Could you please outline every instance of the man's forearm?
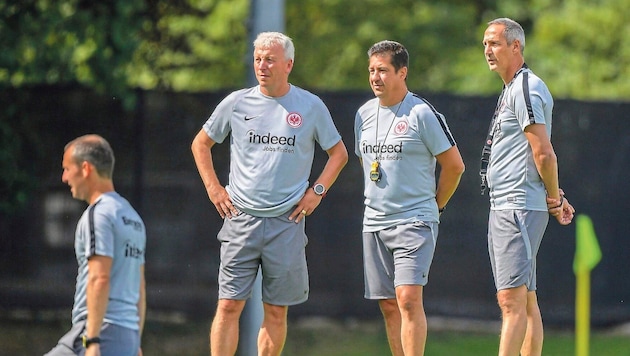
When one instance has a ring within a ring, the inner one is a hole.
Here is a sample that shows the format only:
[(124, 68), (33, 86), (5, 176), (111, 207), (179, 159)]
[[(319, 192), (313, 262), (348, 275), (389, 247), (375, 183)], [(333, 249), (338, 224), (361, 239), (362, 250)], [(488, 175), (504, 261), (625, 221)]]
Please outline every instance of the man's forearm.
[(97, 276), (89, 280), (86, 291), (87, 295), (87, 307), (88, 311), (86, 327), (86, 335), (89, 337), (94, 337), (99, 336), (102, 325), (107, 308), (109, 296), (110, 282), (108, 277), (101, 276)]
[(339, 141), (337, 144), (327, 151), (329, 157), (327, 162), (322, 172), (316, 181), (322, 184), (328, 189), (332, 186), (338, 177), (341, 171), (345, 166), (348, 160), (348, 156), (347, 151), (343, 142)]

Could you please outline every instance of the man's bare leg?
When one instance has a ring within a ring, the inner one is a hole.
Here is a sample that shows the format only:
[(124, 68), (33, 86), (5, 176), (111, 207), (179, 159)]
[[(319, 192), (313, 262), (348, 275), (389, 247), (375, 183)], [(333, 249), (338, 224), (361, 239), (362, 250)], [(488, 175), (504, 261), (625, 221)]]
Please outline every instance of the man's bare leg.
[(419, 285), (403, 285), (396, 288), (397, 298), (401, 316), (401, 338), (404, 355), (409, 356), (420, 356), (424, 354), (427, 335), (427, 321), (423, 306), (423, 287)]
[(527, 287), (524, 285), (519, 287), (506, 289), (498, 291), (497, 296), (498, 303), (502, 312), (502, 321), (501, 338), (499, 348), (499, 356), (518, 356), (524, 341), (527, 328)]
[(280, 306), (263, 303), (264, 313), (263, 323), (260, 330), (258, 338), (258, 354), (268, 356), (279, 356), (281, 353), (285, 344), (287, 331), (287, 322), (288, 306)]
[(540, 356), (542, 353), (544, 334), (543, 324), (540, 310), (537, 301), (537, 296), (535, 291), (529, 291), (527, 294), (527, 329), (521, 351), (521, 356)]
[(401, 314), (396, 299), (384, 299), (379, 301), (379, 306), (385, 322), (386, 332), (392, 356), (404, 356), (401, 338)]
[(212, 356), (233, 356), (237, 350), (239, 330), (239, 318), (245, 304), (245, 300), (236, 300), (220, 299), (218, 302), (216, 313), (212, 323), (210, 334), (210, 348)]

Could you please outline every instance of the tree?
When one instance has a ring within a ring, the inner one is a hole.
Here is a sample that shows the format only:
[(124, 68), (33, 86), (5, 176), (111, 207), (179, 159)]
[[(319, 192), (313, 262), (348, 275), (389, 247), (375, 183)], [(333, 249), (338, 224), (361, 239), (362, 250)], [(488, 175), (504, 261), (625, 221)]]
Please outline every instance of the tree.
[(626, 15), (630, 6), (630, 0), (602, 0), (591, 3), (587, 6), (580, 1), (575, 0), (565, 1), (555, 5), (547, 5), (548, 1), (538, 0), (538, 14), (532, 38), (531, 52), (538, 71), (543, 72), (552, 92), (558, 96), (575, 99), (602, 100), (619, 99), (626, 100), (630, 95), (630, 44), (626, 37), (630, 30)]
[(146, 22), (144, 17), (145, 3), (141, 0), (114, 0), (103, 2), (98, 2), (75, 0), (23, 0), (0, 4), (0, 15), (3, 21), (0, 22), (0, 40), (3, 50), (0, 56), (0, 84), (5, 87), (19, 87), (39, 85), (79, 84), (96, 90), (100, 93), (125, 97), (129, 95), (131, 91), (128, 84), (129, 64), (141, 40), (140, 31)]
[(510, 17), (522, 24), (526, 34), (525, 60), (536, 73), (543, 78), (555, 97), (588, 100), (626, 100), (630, 94), (630, 83), (627, 79), (630, 74), (630, 44), (624, 37), (630, 30), (624, 15), (630, 6), (630, 0), (603, 0), (589, 3), (579, 0), (562, 1), (544, 0), (531, 0), (529, 6), (507, 1), (499, 3), (497, 11), (489, 11), (487, 19), (480, 22), (476, 29), (477, 39), (474, 44), (461, 50), (459, 59), (453, 69), (456, 73), (456, 87), (452, 92), (458, 94), (495, 94), (501, 90), (495, 79), (487, 80), (495, 75), (490, 74), (484, 61), (480, 41), (488, 19), (505, 16)]
[(461, 48), (477, 40), (469, 29), (476, 27), (476, 20), (482, 10), (478, 4), (455, 0), (431, 3), (409, 0), (393, 1), (366, 0), (359, 3), (351, 3), (341, 0), (304, 0), (287, 3), (287, 32), (296, 42), (296, 65), (292, 74), (292, 81), (305, 86), (321, 90), (370, 90), (367, 81), (367, 51), (372, 44), (385, 39), (395, 40), (405, 45), (410, 53), (410, 72), (408, 84), (411, 89), (424, 91), (441, 92), (454, 89), (453, 82), (456, 78), (452, 68), (460, 58)]
[(144, 31), (144, 40), (137, 49), (131, 65), (133, 69), (127, 83), (131, 86), (152, 89), (162, 89), (178, 91), (204, 91), (241, 86), (245, 81), (245, 67), (247, 48), (247, 19), (249, 7), (249, 0), (232, 0), (228, 1), (212, 0), (183, 0), (177, 1), (157, 0), (148, 2), (148, 12), (150, 20)]
[[(412, 0), (365, 0), (359, 3), (340, 0), (286, 0), (287, 33), (296, 42), (296, 66), (291, 80), (299, 85), (316, 90), (366, 90), (366, 50), (374, 43), (383, 39), (398, 40), (409, 49), (411, 56), (409, 85), (412, 90), (480, 95), (495, 94), (498, 90), (494, 76), (487, 70), (480, 43), (487, 21), (496, 17), (507, 16), (519, 21), (525, 28), (527, 39), (526, 59), (532, 68), (543, 77), (557, 96), (583, 99), (626, 98), (630, 90), (630, 82), (626, 81), (630, 65), (630, 44), (622, 38), (628, 29), (624, 16), (630, 0), (601, 0), (583, 7), (585, 0), (529, 0), (525, 2), (513, 0), (448, 0), (437, 2), (420, 2)], [(5, 50), (0, 55), (0, 85), (14, 87), (37, 84), (77, 83), (110, 95), (117, 95), (134, 104), (129, 91), (135, 88), (183, 91), (206, 91), (244, 86), (248, 52), (248, 0), (117, 0), (97, 3), (80, 0), (14, 0), (1, 4), (0, 42)], [(573, 69), (567, 76), (566, 68)]]
[(49, 148), (39, 146), (37, 137), (31, 128), (38, 126), (29, 117), (26, 108), (32, 105), (31, 98), (23, 92), (7, 89), (49, 85), (81, 85), (101, 93), (121, 98), (132, 108), (134, 100), (133, 89), (128, 85), (129, 63), (141, 38), (139, 34), (144, 22), (144, 2), (140, 0), (116, 0), (101, 2), (70, 0), (20, 0), (0, 3), (0, 46), (4, 49), (0, 54), (0, 85), (3, 103), (0, 113), (0, 190), (3, 198), (0, 204), (0, 213), (13, 214), (24, 208), (35, 183), (37, 165), (29, 162), (36, 162), (42, 151)]

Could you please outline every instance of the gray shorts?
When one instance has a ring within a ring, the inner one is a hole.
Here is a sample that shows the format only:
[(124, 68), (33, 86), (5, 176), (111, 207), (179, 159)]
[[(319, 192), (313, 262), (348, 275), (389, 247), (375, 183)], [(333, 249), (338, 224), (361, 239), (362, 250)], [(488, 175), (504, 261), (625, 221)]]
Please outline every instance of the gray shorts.
[(526, 285), (529, 291), (536, 291), (536, 258), (549, 218), (548, 212), (544, 211), (516, 210), (491, 210), (489, 215), (488, 232), (488, 248), (496, 289), (501, 290)]
[[(101, 356), (137, 356), (140, 346), (140, 339), (138, 330), (134, 330), (108, 323), (103, 323), (100, 333), (100, 348)], [(43, 356), (81, 356), (85, 354), (85, 349), (82, 343), (82, 335), (84, 334), (86, 321), (84, 320), (74, 324), (72, 328), (59, 340), (57, 345)]]
[(305, 224), (305, 218), (298, 223), (288, 220), (290, 211), (281, 216), (266, 218), (252, 216), (242, 212), (230, 219), (225, 219), (223, 226), (217, 237), (221, 244), (221, 262), (218, 279), (220, 299), (244, 300), (250, 297), (256, 276), (260, 266), (262, 273), (262, 298), (265, 303), (284, 306), (293, 305), (305, 302), (308, 298), (309, 284), (305, 250), (308, 240), (304, 230)]
[(438, 223), (417, 221), (412, 223), (402, 224), (375, 232), (363, 232), (365, 295), (365, 299), (391, 299), (396, 298), (395, 287), (402, 285), (426, 285), (428, 281), (428, 275), (434, 254), (438, 232)]

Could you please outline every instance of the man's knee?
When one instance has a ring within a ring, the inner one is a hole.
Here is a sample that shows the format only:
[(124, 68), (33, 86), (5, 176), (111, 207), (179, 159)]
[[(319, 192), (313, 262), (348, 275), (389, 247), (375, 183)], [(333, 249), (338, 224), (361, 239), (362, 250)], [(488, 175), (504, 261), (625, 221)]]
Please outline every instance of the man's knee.
[(378, 301), (379, 307), (384, 317), (387, 317), (393, 313), (399, 313), (399, 311), (398, 304), (396, 299), (383, 299)]
[(216, 315), (225, 318), (239, 318), (245, 304), (245, 301), (239, 300), (219, 299), (216, 311)]
[(264, 312), (264, 316), (266, 320), (270, 321), (274, 321), (278, 323), (282, 323), (286, 320), (288, 312), (288, 306), (282, 306), (274, 305), (266, 303), (263, 303)]
[(527, 304), (527, 289), (524, 285), (519, 287), (513, 288), (504, 289), (497, 292), (497, 301), (500, 308), (505, 312), (515, 312), (523, 310), (526, 310)]
[(423, 304), (422, 297), (423, 287), (418, 285), (411, 285), (409, 286), (401, 286), (397, 288), (397, 300), (399, 308), (402, 313), (412, 313), (420, 311), (423, 309)]

